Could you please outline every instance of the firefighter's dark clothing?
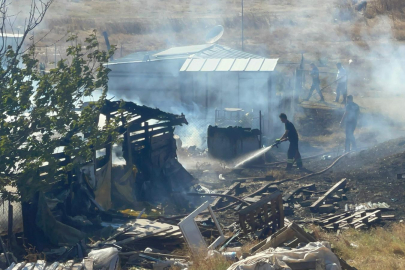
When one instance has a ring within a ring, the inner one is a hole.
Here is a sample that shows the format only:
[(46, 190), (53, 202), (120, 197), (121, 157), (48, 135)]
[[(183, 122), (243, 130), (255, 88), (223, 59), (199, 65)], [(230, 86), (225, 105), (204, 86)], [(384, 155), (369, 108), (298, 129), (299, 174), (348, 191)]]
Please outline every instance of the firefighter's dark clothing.
[(359, 112), (359, 107), (356, 103), (352, 102), (348, 102), (346, 106), (346, 116), (344, 120), (345, 120), (345, 132), (346, 136), (345, 145), (345, 151), (347, 152), (351, 150), (356, 149), (356, 141), (354, 136), (354, 132), (356, 128)]
[(295, 161), (296, 163), (298, 168), (302, 168), (303, 164), (302, 163), (301, 154), (300, 156), (298, 145), (299, 139), (298, 134), (293, 124), (287, 120), (285, 124), (285, 129), (288, 130), (288, 138), (290, 142), (290, 145), (287, 154), (287, 169), (291, 169), (294, 163)]
[(341, 95), (343, 95), (343, 99), (342, 103), (345, 104), (346, 104), (347, 94), (347, 70), (342, 67), (340, 67), (339, 71), (338, 69), (337, 80), (338, 82), (336, 92), (336, 98), (335, 102), (339, 102), (340, 96)]
[(310, 76), (311, 74), (312, 80), (312, 85), (307, 98), (306, 100), (308, 100), (310, 99), (312, 95), (314, 90), (316, 90), (320, 97), (320, 101), (324, 101), (324, 98), (322, 93), (320, 89), (319, 68), (315, 67), (311, 70)]

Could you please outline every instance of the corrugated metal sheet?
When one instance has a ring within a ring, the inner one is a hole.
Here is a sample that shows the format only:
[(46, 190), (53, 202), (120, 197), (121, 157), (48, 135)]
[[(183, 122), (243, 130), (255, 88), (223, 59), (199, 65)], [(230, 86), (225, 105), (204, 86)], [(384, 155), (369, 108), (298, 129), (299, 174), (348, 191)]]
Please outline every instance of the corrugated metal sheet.
[(278, 60), (279, 59), (265, 59), (260, 70), (261, 71), (274, 71), (275, 68), (277, 64)]
[(218, 65), (216, 70), (214, 71), (228, 71), (230, 70), (232, 66), (235, 61), (235, 59), (221, 59), (219, 65)]
[(249, 63), (246, 68), (245, 71), (258, 71), (260, 70), (265, 59), (251, 59), (249, 62)]
[(244, 71), (248, 64), (250, 60), (251, 59), (236, 59), (235, 62), (232, 67), (230, 71)]
[(204, 65), (201, 70), (202, 71), (206, 72), (207, 71), (215, 71), (220, 61), (220, 59), (207, 59)]
[(278, 59), (238, 59), (229, 58), (225, 59), (187, 59), (179, 71), (196, 72), (200, 71), (204, 72), (208, 72), (212, 71), (223, 72), (229, 71), (234, 72), (269, 72), (274, 71), (278, 61)]
[(182, 71), (186, 71), (192, 60), (193, 59), (186, 59), (185, 63), (183, 65), (180, 70), (182, 73)]
[(205, 44), (201, 45), (180, 47), (177, 47), (165, 50), (151, 51), (147, 51), (137, 52), (115, 60), (109, 62), (108, 64), (119, 64), (139, 62), (144, 62), (144, 59), (148, 59), (150, 61), (158, 61), (174, 59), (185, 59), (189, 58), (191, 54), (193, 54), (193, 58), (208, 59), (263, 59), (263, 57), (234, 49), (216, 44)]
[(213, 46), (213, 44), (204, 44), (202, 45), (189, 46), (177, 47), (171, 48), (167, 50), (165, 50), (154, 55), (154, 56), (159, 57), (163, 57), (181, 55), (186, 55), (193, 54), (201, 52), (201, 51)]
[(200, 71), (206, 60), (207, 59), (193, 59), (189, 65), (187, 69), (187, 71)]
[(249, 58), (254, 59), (262, 58), (264, 57), (260, 56), (233, 49), (232, 49), (228, 47), (215, 44), (216, 45), (212, 47), (202, 51), (198, 53), (193, 57), (195, 58), (216, 59), (231, 58), (235, 58), (245, 59)]

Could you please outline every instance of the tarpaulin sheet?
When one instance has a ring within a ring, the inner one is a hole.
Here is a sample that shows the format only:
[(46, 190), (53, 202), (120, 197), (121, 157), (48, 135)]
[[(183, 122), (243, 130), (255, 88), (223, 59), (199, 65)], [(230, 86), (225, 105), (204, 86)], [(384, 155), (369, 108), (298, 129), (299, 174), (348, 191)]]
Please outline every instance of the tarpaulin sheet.
[(312, 242), (301, 248), (297, 249), (276, 248), (276, 249), (271, 248), (257, 254), (235, 263), (226, 270), (268, 270), (291, 269), (287, 263), (312, 262), (320, 259), (324, 264), (326, 270), (342, 270), (337, 256), (331, 251), (329, 242)]
[(74, 228), (64, 224), (56, 220), (49, 209), (44, 195), (42, 193), (39, 197), (38, 206), (38, 210), (36, 218), (36, 224), (44, 233), (52, 244), (60, 246), (70, 246), (74, 245), (80, 241), (80, 240), (84, 239), (86, 235), (82, 232)]
[(114, 185), (116, 189), (123, 198), (128, 202), (132, 202), (132, 203), (136, 201), (136, 199), (133, 194), (132, 182), (131, 181), (132, 177), (134, 173), (131, 167), (121, 178), (121, 179), (114, 181)]
[(94, 190), (95, 198), (96, 201), (102, 206), (104, 210), (106, 210), (110, 209), (112, 205), (111, 200), (111, 176), (112, 162), (112, 158), (110, 155), (110, 158), (106, 165), (96, 171), (95, 176), (96, 182), (96, 186)]

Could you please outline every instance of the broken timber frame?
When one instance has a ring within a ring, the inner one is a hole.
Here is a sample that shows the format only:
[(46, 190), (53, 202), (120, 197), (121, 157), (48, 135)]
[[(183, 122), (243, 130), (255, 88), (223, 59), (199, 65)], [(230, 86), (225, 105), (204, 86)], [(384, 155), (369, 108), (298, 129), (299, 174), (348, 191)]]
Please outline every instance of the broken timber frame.
[(347, 182), (347, 179), (345, 178), (343, 179), (337, 183), (322, 196), (310, 206), (310, 210), (314, 212), (317, 212), (319, 208), (323, 201), (333, 193), (339, 189), (345, 186)]
[[(241, 182), (236, 182), (233, 184), (221, 194), (225, 195), (228, 195), (235, 189), (239, 188), (241, 184)], [(217, 197), (211, 205), (211, 207), (216, 208), (218, 204), (223, 198), (219, 197)]]
[[(257, 202), (243, 209), (238, 212), (239, 216), (239, 221), (242, 229), (244, 233), (253, 232), (265, 226), (269, 226), (270, 221), (271, 223), (272, 234), (273, 233), (285, 226), (284, 225), (284, 214), (282, 194), (280, 191), (277, 191), (263, 198)], [(270, 209), (268, 208), (270, 203)]]

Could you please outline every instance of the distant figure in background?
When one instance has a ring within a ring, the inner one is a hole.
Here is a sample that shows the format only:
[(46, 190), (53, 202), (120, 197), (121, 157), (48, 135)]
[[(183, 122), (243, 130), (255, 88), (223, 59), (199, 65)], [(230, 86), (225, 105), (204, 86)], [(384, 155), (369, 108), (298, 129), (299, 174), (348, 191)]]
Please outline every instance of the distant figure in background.
[(356, 143), (354, 135), (354, 132), (356, 128), (360, 109), (358, 105), (357, 104), (353, 102), (353, 97), (354, 96), (351, 95), (347, 96), (347, 100), (346, 109), (344, 114), (340, 123), (341, 127), (344, 123), (345, 127), (345, 133), (346, 137), (345, 146), (345, 152), (349, 152), (351, 150), (355, 150), (356, 148)]
[(290, 170), (293, 166), (294, 162), (296, 162), (298, 169), (302, 169), (303, 166), (301, 157), (298, 146), (299, 139), (298, 134), (293, 124), (289, 121), (288, 120), (286, 114), (282, 113), (279, 115), (281, 122), (285, 124), (285, 131), (284, 135), (278, 140), (281, 142), (289, 140), (290, 144), (287, 155), (288, 155), (287, 164), (286, 170)]
[(368, 4), (366, 0), (358, 2), (360, 1), (356, 0), (352, 0), (352, 4), (354, 5), (356, 11), (360, 12), (361, 11), (366, 11), (367, 7), (367, 3)]
[(324, 101), (324, 98), (320, 89), (319, 68), (318, 70), (317, 66), (313, 63), (310, 64), (310, 65), (312, 69), (310, 73), (310, 74), (312, 78), (312, 85), (307, 98), (304, 100), (308, 101), (311, 97), (313, 93), (314, 90), (316, 90), (320, 97), (320, 102)]
[(43, 75), (45, 74), (45, 64), (41, 62), (39, 65), (40, 70), (40, 74)]
[(335, 102), (339, 102), (340, 97), (341, 93), (343, 95), (343, 99), (342, 104), (346, 104), (347, 92), (347, 73), (345, 69), (343, 67), (341, 63), (337, 63), (338, 72), (337, 75), (337, 83), (336, 98)]

